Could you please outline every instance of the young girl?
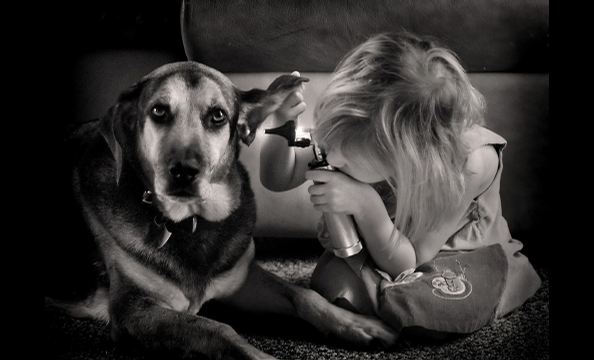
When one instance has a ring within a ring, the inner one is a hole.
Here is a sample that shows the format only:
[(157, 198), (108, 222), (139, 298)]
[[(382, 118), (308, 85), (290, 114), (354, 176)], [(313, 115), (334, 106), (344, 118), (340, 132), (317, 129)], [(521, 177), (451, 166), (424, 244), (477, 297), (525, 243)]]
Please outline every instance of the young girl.
[[(334, 256), (323, 216), (318, 228), (319, 239), (327, 250), (320, 258), (311, 280), (311, 286), (330, 301), (357, 312), (379, 316), (398, 330), (410, 329), (460, 333), (471, 332), (518, 307), (538, 290), (540, 279), (526, 257), (519, 252), (523, 245), (512, 238), (502, 214), (499, 193), (503, 150), (506, 144), (503, 138), (484, 127), (484, 98), (471, 84), (456, 55), (432, 39), (402, 33), (376, 35), (353, 50), (340, 63), (314, 109), (316, 127), (312, 138), (326, 151), (328, 163), (341, 171), (307, 170), (313, 152), (288, 147), (284, 139), (272, 136), (266, 138), (261, 154), (261, 182), (274, 192), (290, 189), (308, 180), (315, 181), (308, 189), (313, 207), (321, 211), (349, 214), (354, 218), (364, 249), (356, 255), (345, 259)], [(295, 91), (275, 115), (275, 126), (295, 118), (305, 110), (301, 88)]]

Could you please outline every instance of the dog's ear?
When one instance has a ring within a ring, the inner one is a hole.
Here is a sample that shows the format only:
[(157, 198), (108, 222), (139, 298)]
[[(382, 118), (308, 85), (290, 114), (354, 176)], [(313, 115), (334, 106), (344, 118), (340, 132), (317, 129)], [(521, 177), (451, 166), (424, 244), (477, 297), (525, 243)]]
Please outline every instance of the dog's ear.
[(123, 160), (122, 149), (115, 135), (114, 128), (114, 116), (116, 112), (116, 106), (111, 107), (108, 111), (107, 115), (101, 119), (100, 126), (100, 131), (106, 141), (112, 153), (116, 163), (116, 183), (119, 183), (119, 179), (121, 174), (122, 164)]
[(268, 116), (279, 108), (289, 94), (296, 90), (304, 82), (310, 81), (308, 78), (292, 75), (281, 75), (272, 82), (267, 90), (253, 89), (249, 91), (239, 91), (240, 107), (237, 125), (237, 129), (240, 137), (245, 144), (249, 146), (255, 138), (257, 128)]
[(100, 127), (100, 131), (107, 143), (112, 153), (116, 163), (116, 183), (119, 183), (123, 162), (123, 153), (121, 145), (126, 129), (132, 129), (135, 125), (137, 105), (140, 90), (142, 82), (133, 85), (124, 91), (119, 95), (117, 103), (109, 109), (106, 115), (101, 120)]

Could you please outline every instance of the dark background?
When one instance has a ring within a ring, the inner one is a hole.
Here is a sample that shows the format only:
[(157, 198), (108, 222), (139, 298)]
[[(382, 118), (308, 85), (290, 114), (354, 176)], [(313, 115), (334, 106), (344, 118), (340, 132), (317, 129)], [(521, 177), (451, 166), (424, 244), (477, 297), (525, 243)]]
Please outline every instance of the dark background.
[(90, 0), (76, 2), (61, 11), (53, 27), (57, 32), (56, 41), (51, 43), (49, 49), (56, 49), (48, 54), (57, 69), (49, 75), (56, 78), (52, 83), (58, 84), (58, 92), (50, 92), (49, 96), (55, 98), (54, 103), (62, 104), (62, 119), (65, 124), (90, 119), (77, 119), (76, 103), (79, 95), (76, 91), (77, 64), (84, 55), (115, 50), (143, 50), (165, 52), (180, 60), (186, 60), (180, 29), (180, 8), (182, 1), (172, 0), (157, 0), (143, 1), (135, 0), (113, 1)]

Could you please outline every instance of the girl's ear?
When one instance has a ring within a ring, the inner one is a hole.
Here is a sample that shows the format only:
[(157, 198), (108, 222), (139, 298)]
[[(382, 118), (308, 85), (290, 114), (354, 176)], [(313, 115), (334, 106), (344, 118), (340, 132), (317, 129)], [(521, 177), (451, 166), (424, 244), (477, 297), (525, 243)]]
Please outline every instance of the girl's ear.
[(240, 103), (239, 115), (237, 125), (238, 134), (244, 143), (249, 146), (255, 137), (258, 126), (272, 113), (280, 107), (288, 95), (294, 91), (304, 82), (310, 81), (309, 79), (298, 76), (290, 75), (281, 75), (270, 84), (267, 90), (254, 89), (247, 91), (238, 91), (238, 96)]

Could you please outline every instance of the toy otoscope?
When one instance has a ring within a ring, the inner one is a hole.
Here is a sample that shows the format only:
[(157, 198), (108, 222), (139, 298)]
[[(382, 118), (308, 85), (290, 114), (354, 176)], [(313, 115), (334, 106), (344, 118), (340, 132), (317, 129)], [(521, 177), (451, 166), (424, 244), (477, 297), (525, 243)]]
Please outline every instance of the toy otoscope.
[[(334, 213), (323, 213), (330, 237), (334, 253), (337, 257), (346, 258), (352, 256), (358, 253), (362, 250), (362, 246), (356, 230), (353, 217), (350, 215)], [(306, 129), (297, 131), (295, 122), (291, 120), (279, 127), (265, 130), (266, 134), (280, 135), (288, 140), (288, 146), (305, 148), (313, 145), (315, 159), (309, 163), (310, 169), (321, 169), (329, 171), (339, 171), (326, 162), (326, 155), (323, 149), (311, 140), (311, 129)]]

